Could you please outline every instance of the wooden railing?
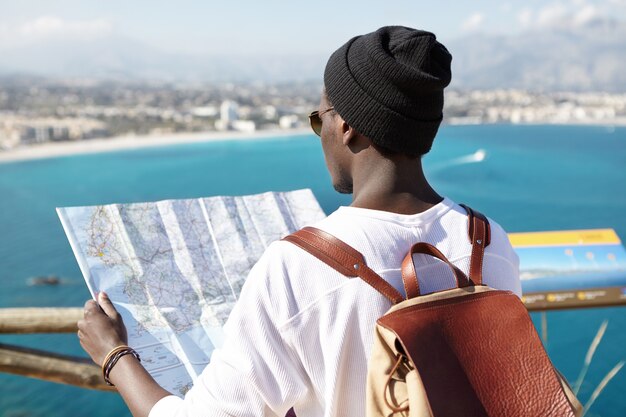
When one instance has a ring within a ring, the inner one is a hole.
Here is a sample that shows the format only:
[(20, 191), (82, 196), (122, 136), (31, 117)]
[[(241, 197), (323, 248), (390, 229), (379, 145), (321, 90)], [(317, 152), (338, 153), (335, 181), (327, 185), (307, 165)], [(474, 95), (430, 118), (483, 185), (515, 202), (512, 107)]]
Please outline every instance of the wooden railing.
[[(0, 371), (59, 383), (68, 384), (90, 389), (111, 391), (115, 391), (114, 387), (109, 386), (103, 381), (101, 369), (86, 358), (58, 354), (41, 350), (20, 347), (0, 343)], [(10, 308), (0, 310), (0, 334), (66, 333), (73, 333), (77, 332), (76, 322), (83, 317), (83, 308)]]
[[(114, 387), (109, 386), (104, 382), (100, 368), (87, 358), (63, 355), (46, 351), (15, 346), (0, 343), (0, 372), (4, 372), (19, 375), (96, 390), (115, 391)], [(77, 333), (77, 323), (83, 316), (83, 308), (0, 308), (0, 334), (66, 333)], [(626, 298), (621, 297), (621, 292), (617, 294), (618, 288), (596, 289), (593, 299), (583, 300), (574, 296), (575, 292), (567, 293), (563, 292), (553, 293), (558, 295), (564, 293), (563, 302), (557, 298), (551, 301), (549, 295), (540, 293), (525, 295), (526, 308), (532, 312), (543, 312), (551, 310), (622, 305), (626, 304)], [(544, 343), (547, 336), (545, 317), (543, 314), (540, 329)]]

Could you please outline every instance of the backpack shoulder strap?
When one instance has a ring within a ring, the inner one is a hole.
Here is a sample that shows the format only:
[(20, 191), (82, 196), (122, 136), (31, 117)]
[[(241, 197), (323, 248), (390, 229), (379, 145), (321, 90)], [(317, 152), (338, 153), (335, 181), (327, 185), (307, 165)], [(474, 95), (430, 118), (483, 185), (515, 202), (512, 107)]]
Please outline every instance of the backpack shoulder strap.
[(306, 227), (283, 238), (283, 240), (288, 241), (298, 246), (328, 265), (340, 273), (348, 277), (359, 277), (388, 299), (394, 304), (396, 304), (404, 300), (403, 296), (390, 284), (368, 267), (362, 254), (344, 242), (332, 235), (319, 229), (312, 227)]
[(491, 234), (490, 227), (488, 220), (483, 214), (463, 204), (459, 204), (468, 212), (468, 235), (469, 239), (472, 244), (472, 250), (470, 260), (469, 278), (474, 285), (482, 285), (482, 270), (484, 254), (485, 249), (490, 243)]
[(490, 244), (490, 228), (488, 220), (484, 215), (476, 211), (465, 205), (461, 204), (468, 214), (468, 236), (472, 245), (472, 249), (470, 257), (469, 280), (457, 267), (450, 263), (446, 257), (432, 245), (422, 242), (413, 245), (408, 253), (403, 260), (401, 269), (402, 277), (408, 300), (420, 295), (420, 291), (415, 267), (412, 256), (417, 253), (425, 254), (438, 258), (449, 266), (452, 270), (458, 287), (464, 287), (470, 285), (482, 285), (482, 268), (485, 248)]

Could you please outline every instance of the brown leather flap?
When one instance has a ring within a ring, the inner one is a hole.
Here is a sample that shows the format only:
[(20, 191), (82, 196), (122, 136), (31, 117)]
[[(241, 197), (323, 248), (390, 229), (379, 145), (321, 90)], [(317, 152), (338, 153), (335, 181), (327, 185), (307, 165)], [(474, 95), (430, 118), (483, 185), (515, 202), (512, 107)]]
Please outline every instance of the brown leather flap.
[(545, 352), (526, 310), (520, 300), (513, 293), (502, 291), (489, 291), (424, 303), (401, 308), (380, 318), (378, 323), (394, 332), (401, 341), (402, 347), (417, 368), (423, 381), (434, 416), (500, 416), (504, 417), (535, 416), (574, 416), (571, 405), (563, 390), (553, 367)]

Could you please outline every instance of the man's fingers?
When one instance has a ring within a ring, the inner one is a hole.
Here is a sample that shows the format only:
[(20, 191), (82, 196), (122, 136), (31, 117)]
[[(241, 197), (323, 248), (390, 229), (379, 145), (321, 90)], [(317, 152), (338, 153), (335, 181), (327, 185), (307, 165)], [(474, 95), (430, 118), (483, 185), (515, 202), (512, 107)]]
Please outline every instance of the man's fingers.
[(98, 304), (93, 300), (89, 300), (85, 302), (84, 309), (84, 316), (86, 317), (91, 314), (98, 311)]
[(105, 313), (105, 314), (111, 318), (117, 318), (118, 314), (115, 308), (108, 297), (105, 292), (100, 292), (98, 295), (98, 302), (100, 306)]

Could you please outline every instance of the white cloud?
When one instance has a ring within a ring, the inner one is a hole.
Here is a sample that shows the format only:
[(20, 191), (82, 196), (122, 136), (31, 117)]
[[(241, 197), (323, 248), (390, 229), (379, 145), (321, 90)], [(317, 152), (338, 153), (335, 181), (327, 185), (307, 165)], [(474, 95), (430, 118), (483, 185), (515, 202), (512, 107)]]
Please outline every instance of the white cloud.
[(594, 20), (601, 18), (601, 14), (596, 6), (590, 5), (586, 5), (579, 11), (574, 15), (573, 22), (576, 25), (584, 25)]
[(485, 20), (485, 16), (481, 13), (475, 12), (468, 17), (461, 25), (462, 30), (467, 31), (475, 31), (482, 28), (484, 24)]
[(532, 10), (527, 8), (521, 11), (518, 15), (518, 20), (519, 22), (522, 26), (524, 28), (531, 27), (534, 22), (534, 15)]
[(13, 22), (15, 23), (0, 22), (0, 49), (8, 48), (13, 49), (31, 45), (42, 41), (51, 39), (60, 40), (93, 40), (112, 33), (114, 28), (110, 21), (103, 19), (81, 20), (67, 20), (54, 16), (43, 16), (21, 23)]
[(33, 39), (51, 37), (74, 38), (92, 38), (108, 34), (112, 31), (112, 26), (110, 22), (104, 19), (86, 20), (73, 20), (75, 21), (66, 20), (53, 16), (42, 16), (19, 26), (17, 33), (24, 37)]
[(574, 29), (589, 24), (590, 22), (619, 18), (618, 16), (611, 12), (610, 3), (618, 4), (619, 2), (626, 4), (626, 0), (609, 0), (599, 3), (593, 3), (588, 0), (570, 0), (568, 3), (561, 0), (548, 3), (542, 7), (537, 9), (525, 8), (518, 13), (518, 21), (522, 28), (529, 29), (538, 28)]
[(567, 24), (570, 17), (568, 8), (566, 8), (563, 4), (559, 3), (555, 3), (547, 6), (539, 10), (537, 14), (537, 25), (544, 27), (561, 27)]

